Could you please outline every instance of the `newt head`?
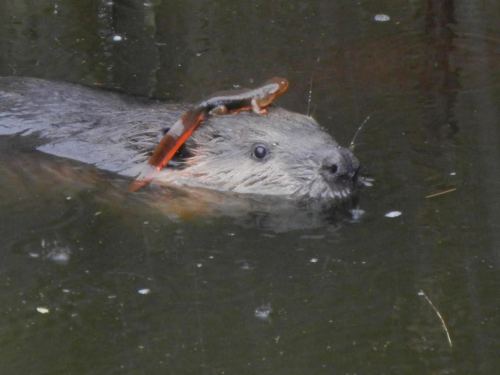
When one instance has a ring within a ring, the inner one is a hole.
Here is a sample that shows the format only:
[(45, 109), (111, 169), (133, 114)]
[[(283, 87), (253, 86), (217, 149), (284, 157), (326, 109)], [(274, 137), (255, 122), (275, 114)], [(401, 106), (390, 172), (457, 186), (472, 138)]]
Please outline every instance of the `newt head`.
[(255, 98), (259, 107), (264, 108), (270, 105), (280, 96), (288, 90), (289, 84), (288, 80), (284, 78), (280, 77), (273, 77), (264, 84), (261, 90), (266, 90), (260, 96)]
[(267, 82), (269, 83), (273, 83), (279, 85), (274, 93), (275, 97), (279, 96), (286, 92), (289, 86), (289, 82), (286, 78), (280, 77), (273, 77)]

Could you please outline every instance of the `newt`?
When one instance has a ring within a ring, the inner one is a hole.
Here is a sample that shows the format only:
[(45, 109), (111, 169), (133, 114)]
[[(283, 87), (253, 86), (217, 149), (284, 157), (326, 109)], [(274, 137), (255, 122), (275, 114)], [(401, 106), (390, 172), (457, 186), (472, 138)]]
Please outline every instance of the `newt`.
[(288, 89), (289, 84), (286, 78), (274, 77), (257, 88), (249, 90), (233, 90), (226, 92), (222, 92), (213, 97), (206, 100), (198, 104), (197, 108), (202, 108), (212, 114), (221, 114), (236, 113), (242, 111), (246, 111), (250, 110), (257, 114), (267, 114), (267, 107), (271, 104)]
[(201, 102), (193, 108), (184, 113), (166, 133), (155, 148), (152, 155), (148, 160), (148, 165), (130, 186), (129, 190), (133, 192), (138, 190), (147, 185), (152, 181), (157, 173), (163, 169), (174, 156), (178, 150), (187, 140), (200, 124), (213, 114), (221, 115), (238, 113), (242, 111), (251, 111), (262, 115), (267, 113), (267, 107), (271, 104), (288, 89), (289, 83), (285, 78), (274, 77), (258, 88), (247, 90), (230, 91), (213, 97)]

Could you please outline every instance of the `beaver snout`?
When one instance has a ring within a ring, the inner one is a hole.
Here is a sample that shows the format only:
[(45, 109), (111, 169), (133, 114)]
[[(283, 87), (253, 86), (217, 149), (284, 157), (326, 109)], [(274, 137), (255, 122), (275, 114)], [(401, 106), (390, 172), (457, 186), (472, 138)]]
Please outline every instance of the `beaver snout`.
[(335, 149), (327, 151), (325, 156), (322, 161), (321, 168), (321, 174), (328, 182), (333, 183), (343, 182), (346, 183), (354, 183), (357, 177), (359, 171), (360, 165), (358, 160), (350, 150), (342, 147), (339, 147)]

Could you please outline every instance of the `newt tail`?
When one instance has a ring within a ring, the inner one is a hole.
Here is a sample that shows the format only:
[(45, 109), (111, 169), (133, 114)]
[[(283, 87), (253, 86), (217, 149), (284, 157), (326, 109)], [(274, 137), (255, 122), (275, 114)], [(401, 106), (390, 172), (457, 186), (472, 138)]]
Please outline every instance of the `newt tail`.
[(173, 157), (179, 149), (186, 141), (196, 129), (208, 116), (207, 108), (197, 107), (184, 113), (181, 117), (163, 137), (155, 148), (152, 155), (148, 160), (148, 168), (130, 184), (129, 191), (134, 192), (149, 184), (155, 177), (168, 163)]
[(178, 150), (186, 141), (201, 123), (203, 121), (208, 117), (208, 112), (203, 108), (197, 108), (186, 111), (181, 117), (164, 136), (154, 150), (152, 155), (147, 162), (159, 171), (164, 168), (173, 157)]

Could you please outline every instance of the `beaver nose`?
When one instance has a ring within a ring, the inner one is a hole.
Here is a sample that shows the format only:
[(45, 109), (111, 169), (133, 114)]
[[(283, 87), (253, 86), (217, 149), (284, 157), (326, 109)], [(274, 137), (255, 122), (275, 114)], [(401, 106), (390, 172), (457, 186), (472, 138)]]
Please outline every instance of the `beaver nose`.
[(353, 154), (350, 150), (342, 147), (339, 147), (333, 151), (329, 151), (322, 161), (321, 167), (323, 176), (329, 180), (334, 180), (343, 179), (354, 180), (358, 173), (360, 167), (358, 159)]

